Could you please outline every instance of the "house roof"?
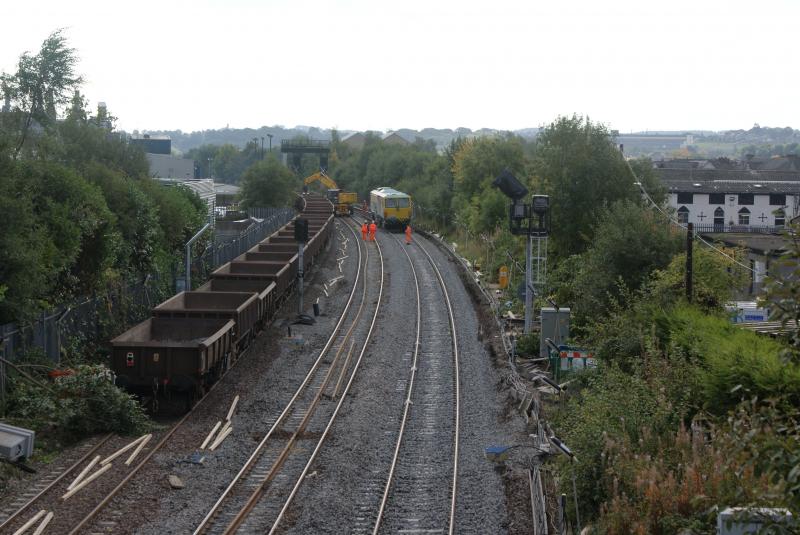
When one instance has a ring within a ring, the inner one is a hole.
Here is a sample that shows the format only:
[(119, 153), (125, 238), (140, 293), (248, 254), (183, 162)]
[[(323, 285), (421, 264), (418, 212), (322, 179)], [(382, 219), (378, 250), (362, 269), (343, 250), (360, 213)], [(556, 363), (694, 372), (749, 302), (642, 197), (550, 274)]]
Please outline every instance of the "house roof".
[(214, 187), (216, 194), (229, 195), (234, 195), (238, 194), (242, 189), (238, 186), (230, 184), (219, 183), (215, 183)]
[(738, 169), (726, 169), (656, 168), (656, 172), (669, 192), (724, 193), (756, 193), (767, 194), (771, 193), (800, 194), (800, 172), (776, 171), (761, 171)]
[(406, 143), (410, 143), (409, 140), (408, 140), (397, 132), (388, 132), (382, 136), (382, 140), (386, 140), (392, 138), (397, 138), (401, 140)]
[(707, 238), (734, 247), (742, 247), (760, 254), (769, 254), (775, 256), (779, 255), (786, 251), (789, 245), (785, 237), (778, 235), (750, 233), (709, 233), (703, 235)]
[(343, 142), (346, 141), (354, 139), (362, 138), (362, 140), (365, 136), (362, 133), (358, 132), (353, 132), (349, 134), (348, 134), (341, 139)]
[(703, 181), (693, 182), (681, 180), (681, 181), (665, 181), (663, 183), (669, 193), (717, 193), (730, 194), (749, 193), (766, 195), (771, 194), (800, 194), (800, 182), (758, 182), (722, 180), (720, 181)]

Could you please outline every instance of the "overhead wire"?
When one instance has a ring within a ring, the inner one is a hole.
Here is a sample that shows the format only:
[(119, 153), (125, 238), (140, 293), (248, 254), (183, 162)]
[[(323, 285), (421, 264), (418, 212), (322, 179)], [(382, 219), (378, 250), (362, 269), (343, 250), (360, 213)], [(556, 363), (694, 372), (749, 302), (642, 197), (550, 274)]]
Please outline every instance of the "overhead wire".
[[(665, 216), (670, 223), (684, 230), (689, 231), (688, 226), (674, 218), (657, 203), (652, 198), (645, 188), (641, 180), (636, 174), (628, 160), (623, 158), (629, 170), (636, 181), (635, 183), (648, 201), (654, 207)], [(751, 272), (755, 275), (759, 274), (759, 271), (737, 260), (735, 257), (731, 256), (708, 241), (692, 229), (693, 237), (700, 242), (732, 262)], [(775, 280), (776, 283), (782, 285), (781, 281)]]

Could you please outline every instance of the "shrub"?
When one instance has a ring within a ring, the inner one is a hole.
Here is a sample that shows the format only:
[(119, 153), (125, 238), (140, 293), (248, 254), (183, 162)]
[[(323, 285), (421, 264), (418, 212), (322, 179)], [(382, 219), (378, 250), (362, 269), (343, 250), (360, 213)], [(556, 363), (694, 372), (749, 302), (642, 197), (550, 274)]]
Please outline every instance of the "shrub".
[(9, 404), (9, 418), (28, 420), (28, 424), (38, 429), (49, 428), (57, 435), (66, 440), (72, 440), (94, 433), (111, 431), (126, 434), (140, 433), (148, 427), (148, 419), (141, 405), (131, 396), (113, 385), (113, 374), (103, 365), (83, 365), (76, 367), (73, 374), (56, 378), (46, 389), (32, 383), (16, 380)]

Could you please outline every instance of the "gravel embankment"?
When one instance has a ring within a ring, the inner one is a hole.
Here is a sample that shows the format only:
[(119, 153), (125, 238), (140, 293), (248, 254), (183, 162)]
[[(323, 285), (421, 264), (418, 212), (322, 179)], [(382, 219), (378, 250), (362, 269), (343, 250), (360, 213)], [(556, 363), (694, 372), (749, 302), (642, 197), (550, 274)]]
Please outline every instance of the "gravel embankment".
[[(386, 236), (381, 239), (390, 282), (378, 330), (371, 344), (367, 364), (354, 385), (353, 395), (334, 430), (334, 435), (317, 461), (315, 477), (308, 479), (295, 500), (291, 516), (294, 522), (285, 529), (291, 533), (337, 533), (366, 531), (374, 521), (376, 505), (382, 491), (399, 424), (413, 349), (415, 325), (414, 311), (416, 306), (411, 273), (401, 244)], [(478, 335), (480, 322), (469, 294), (462, 284), (456, 265), (435, 245), (416, 235), (432, 256), (442, 272), (455, 313), (461, 356), (461, 442), (456, 520), (458, 533), (503, 533), (509, 530), (509, 515), (503, 478), (484, 458), (484, 447), (496, 444), (513, 444), (524, 435), (524, 424), (521, 419), (507, 413), (507, 396), (491, 355)], [(483, 325), (483, 332), (488, 331), (490, 325)]]

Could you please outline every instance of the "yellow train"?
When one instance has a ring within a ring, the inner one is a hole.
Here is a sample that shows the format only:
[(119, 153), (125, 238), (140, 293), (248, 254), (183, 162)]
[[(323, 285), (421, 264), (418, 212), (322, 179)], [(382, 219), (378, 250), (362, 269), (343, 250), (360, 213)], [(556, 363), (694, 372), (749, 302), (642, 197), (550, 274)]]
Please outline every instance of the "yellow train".
[(402, 230), (409, 224), (412, 218), (413, 210), (413, 204), (410, 196), (407, 194), (388, 187), (381, 187), (370, 192), (370, 212), (379, 226), (389, 228), (396, 228)]

